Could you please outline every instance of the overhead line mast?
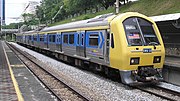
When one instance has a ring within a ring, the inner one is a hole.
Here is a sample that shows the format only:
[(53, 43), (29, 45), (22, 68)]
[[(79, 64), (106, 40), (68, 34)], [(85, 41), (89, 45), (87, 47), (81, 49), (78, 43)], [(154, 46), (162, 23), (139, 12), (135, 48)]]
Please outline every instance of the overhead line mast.
[(115, 7), (116, 5), (116, 14), (120, 13), (119, 12), (119, 0), (116, 0)]

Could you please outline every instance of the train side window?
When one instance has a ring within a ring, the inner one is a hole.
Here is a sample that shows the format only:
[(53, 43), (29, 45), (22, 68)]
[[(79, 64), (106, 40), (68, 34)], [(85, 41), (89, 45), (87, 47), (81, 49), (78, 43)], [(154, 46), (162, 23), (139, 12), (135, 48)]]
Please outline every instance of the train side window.
[(64, 34), (63, 37), (63, 43), (68, 44), (68, 34)]
[(40, 35), (40, 42), (44, 42), (44, 35)]
[(109, 41), (110, 37), (110, 35), (111, 34), (107, 33), (107, 46), (109, 46), (109, 45), (110, 39)]
[(44, 37), (44, 42), (47, 43), (48, 41), (48, 34), (45, 34)]
[(57, 34), (56, 37), (56, 42), (60, 44), (61, 42), (61, 34)]
[(81, 46), (85, 45), (84, 44), (84, 34), (81, 34)]
[(31, 35), (29, 35), (29, 40), (33, 40), (31, 38)]
[(90, 34), (89, 37), (89, 46), (92, 46), (95, 47), (93, 46), (98, 47), (99, 35), (97, 34)]
[(56, 38), (56, 35), (49, 35), (49, 42), (50, 42), (54, 43)]
[(69, 34), (69, 44), (74, 44), (74, 34)]
[(77, 35), (77, 45), (79, 45), (79, 41), (80, 37), (78, 33)]
[(36, 41), (37, 41), (37, 35), (34, 35), (33, 40)]
[(113, 33), (111, 33), (111, 47), (114, 48), (114, 40)]

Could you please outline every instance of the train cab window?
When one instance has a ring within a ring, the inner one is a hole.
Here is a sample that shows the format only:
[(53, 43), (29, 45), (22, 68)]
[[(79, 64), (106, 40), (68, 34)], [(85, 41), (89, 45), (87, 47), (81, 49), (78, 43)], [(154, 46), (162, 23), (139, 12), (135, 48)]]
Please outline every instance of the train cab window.
[(64, 34), (63, 37), (63, 43), (69, 44), (68, 43), (68, 34)]
[(158, 45), (159, 43), (157, 37), (153, 28), (152, 23), (142, 18), (137, 17), (134, 17), (126, 19), (123, 23), (127, 39), (129, 47), (130, 46), (135, 46), (150, 45), (155, 45), (153, 44)]
[(74, 44), (74, 34), (69, 34), (69, 44)]
[(153, 24), (143, 19), (139, 18), (137, 18), (141, 29), (142, 31), (142, 33), (144, 37), (146, 44), (147, 45), (154, 45), (152, 44), (158, 45), (159, 43), (159, 42), (156, 35), (152, 25)]
[(142, 37), (140, 33), (140, 31), (138, 27), (138, 25), (136, 19), (137, 18), (129, 18), (127, 19), (123, 22), (125, 31), (126, 33), (127, 40), (129, 45), (132, 46), (140, 46), (144, 43), (141, 42), (143, 42), (141, 37)]

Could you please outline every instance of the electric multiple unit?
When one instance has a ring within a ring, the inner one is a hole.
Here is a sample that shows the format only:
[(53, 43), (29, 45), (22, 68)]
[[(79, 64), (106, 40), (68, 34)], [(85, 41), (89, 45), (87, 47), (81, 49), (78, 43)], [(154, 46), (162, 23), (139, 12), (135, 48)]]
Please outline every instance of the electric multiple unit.
[(76, 65), (82, 67), (91, 69), (97, 71), (103, 72), (108, 75), (117, 75), (121, 77), (121, 81), (126, 84), (134, 84), (140, 82), (145, 82), (158, 81), (162, 79), (161, 74), (161, 70), (163, 66), (165, 56), (165, 52), (163, 42), (158, 29), (154, 21), (147, 17), (141, 14), (133, 12), (128, 12), (117, 15), (108, 14), (96, 17), (91, 19), (69, 23), (45, 28), (38, 32), (36, 31), (25, 32), (17, 35), (17, 42), (24, 45), (34, 48), (37, 50), (53, 55), (58, 58), (62, 60)]

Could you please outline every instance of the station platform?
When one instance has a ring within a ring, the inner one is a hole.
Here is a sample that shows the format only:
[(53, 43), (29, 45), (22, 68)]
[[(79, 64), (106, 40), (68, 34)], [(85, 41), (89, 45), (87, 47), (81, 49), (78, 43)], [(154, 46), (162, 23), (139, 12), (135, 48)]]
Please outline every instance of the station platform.
[(163, 77), (165, 81), (176, 85), (180, 86), (180, 58), (176, 57), (170, 57), (166, 56), (165, 61), (164, 67), (163, 70)]
[[(20, 93), (18, 88), (16, 86), (16, 82), (14, 78), (13, 77), (12, 70), (10, 70), (10, 66), (8, 62), (9, 62), (7, 58), (7, 56), (4, 49), (3, 44), (4, 43), (0, 42), (0, 83), (1, 81), (0, 86), (0, 100), (3, 101), (18, 101), (16, 100), (21, 99), (22, 101), (22, 97)], [(18, 96), (19, 95), (21, 96)]]
[(0, 42), (0, 101), (54, 101), (56, 100), (51, 94), (37, 79), (26, 67), (16, 56), (12, 50), (7, 46), (5, 42), (1, 41)]
[(165, 65), (174, 67), (179, 68), (180, 68), (180, 58), (176, 57), (166, 57), (165, 60)]

